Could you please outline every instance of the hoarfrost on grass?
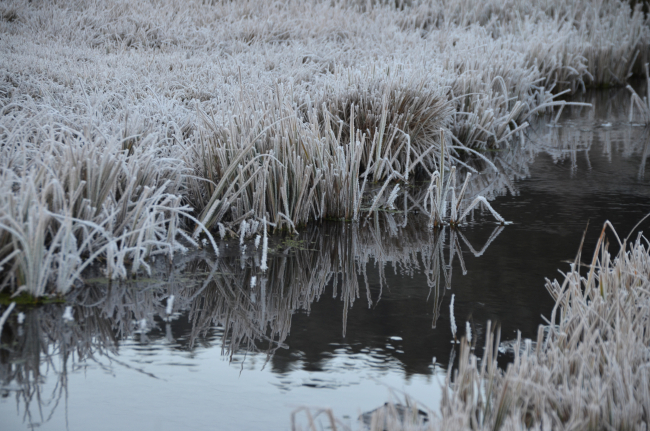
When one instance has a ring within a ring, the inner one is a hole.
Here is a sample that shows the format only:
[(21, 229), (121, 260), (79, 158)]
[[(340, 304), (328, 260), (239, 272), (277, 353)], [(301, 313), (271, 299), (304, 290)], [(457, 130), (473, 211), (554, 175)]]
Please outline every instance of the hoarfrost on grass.
[[(116, 0), (100, 3), (81, 0), (62, 4), (9, 0), (0, 5), (0, 265), (0, 289), (40, 295), (65, 292), (82, 283), (82, 271), (102, 256), (109, 278), (151, 271), (149, 257), (158, 253), (170, 257), (206, 241), (219, 253), (210, 231), (246, 238), (269, 228), (295, 230), (310, 220), (328, 218), (359, 220), (363, 212), (393, 209), (400, 189), (390, 181), (411, 181), (417, 173), (431, 176), (466, 164), (467, 155), (480, 158), (485, 148), (505, 147), (527, 127), (531, 116), (567, 105), (556, 96), (588, 86), (622, 85), (648, 61), (649, 26), (642, 12), (621, 1), (504, 1), (406, 2), (397, 8), (392, 2), (334, 1), (297, 1), (189, 2), (174, 0), (153, 3)], [(470, 194), (448, 210), (462, 219), (465, 208), (488, 202)], [(371, 184), (378, 181), (387, 195), (368, 200)], [(438, 216), (447, 214), (448, 198), (440, 196)], [(440, 185), (449, 180), (441, 174)]]

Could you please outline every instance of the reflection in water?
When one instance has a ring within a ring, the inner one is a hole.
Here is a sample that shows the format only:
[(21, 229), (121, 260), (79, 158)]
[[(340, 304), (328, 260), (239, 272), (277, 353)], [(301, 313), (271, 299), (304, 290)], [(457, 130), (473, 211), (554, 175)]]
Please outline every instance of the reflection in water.
[[(26, 319), (21, 325), (13, 318), (6, 324), (2, 334), (1, 378), (4, 396), (14, 392), (27, 423), (34, 424), (48, 420), (47, 408), (55, 409), (66, 392), (66, 374), (102, 356), (120, 364), (118, 350), (121, 339), (134, 338), (144, 345), (152, 341), (152, 337), (164, 337), (173, 342), (172, 327), (175, 319), (187, 319), (188, 336), (177, 345), (190, 350), (200, 343), (210, 342), (210, 333), (216, 326), (221, 334), (222, 353), (231, 357), (238, 352), (264, 352), (270, 359), (278, 348), (287, 348), (285, 342), (291, 328), (292, 315), (301, 310), (308, 313), (313, 302), (318, 301), (330, 285), (333, 298), (339, 298), (343, 310), (342, 335), (346, 333), (348, 311), (358, 300), (370, 309), (381, 301), (384, 289), (390, 289), (385, 271), (389, 265), (403, 277), (411, 277), (417, 272), (425, 273), (428, 287), (427, 301), (431, 301), (434, 328), (439, 317), (442, 299), (451, 287), (453, 266), (456, 261), (466, 271), (461, 251), (463, 247), (476, 256), (481, 256), (504, 227), (497, 226), (485, 244), (475, 248), (460, 231), (447, 228), (435, 230), (419, 229), (417, 222), (406, 223), (406, 214), (381, 213), (359, 225), (335, 223), (307, 228), (299, 237), (276, 238), (270, 249), (267, 272), (260, 270), (261, 251), (239, 253), (238, 244), (229, 244), (236, 252), (223, 254), (217, 260), (206, 253), (186, 257), (172, 265), (162, 260), (155, 261), (153, 278), (113, 284), (104, 279), (87, 279), (87, 287), (71, 294), (66, 300), (72, 306), (73, 322), (63, 319), (64, 306), (50, 305), (25, 311)], [(42, 375), (57, 376), (59, 381), (53, 394), (42, 394)], [(373, 295), (367, 278), (374, 269), (379, 280), (379, 291)]]
[[(376, 213), (356, 224), (326, 223), (304, 227), (298, 236), (273, 236), (271, 240), (267, 271), (261, 271), (261, 253), (250, 240), (243, 249), (237, 241), (222, 244), (219, 259), (204, 251), (180, 257), (172, 263), (160, 258), (152, 262), (152, 276), (118, 284), (88, 273), (85, 287), (65, 297), (75, 321), (63, 320), (65, 306), (57, 303), (23, 311), (26, 319), (20, 324), (15, 312), (3, 328), (0, 352), (0, 380), (3, 397), (15, 396), (24, 423), (34, 426), (47, 421), (61, 405), (66, 405), (68, 376), (93, 364), (112, 374), (111, 363), (154, 377), (146, 365), (134, 365), (120, 359), (120, 348), (129, 339), (142, 349), (163, 339), (172, 350), (193, 352), (220, 342), (222, 354), (235, 362), (258, 352), (281, 378), (279, 387), (291, 388), (287, 375), (303, 360), (305, 369), (319, 369), (323, 357), (345, 357), (337, 366), (353, 369), (397, 363), (409, 374), (430, 374), (431, 357), (436, 355), (445, 366), (451, 352), (447, 289), (455, 293), (459, 329), (465, 326), (461, 319), (471, 321), (476, 345), (481, 345), (482, 325), (487, 318), (512, 316), (512, 322), (504, 322), (504, 333), (523, 327), (535, 328), (544, 309), (529, 287), (537, 279), (523, 278), (522, 273), (537, 274), (516, 259), (526, 251), (550, 254), (550, 249), (562, 249), (539, 271), (539, 298), (546, 298), (541, 276), (552, 277), (561, 259), (574, 255), (584, 224), (595, 208), (581, 201), (603, 192), (606, 198), (629, 193), (629, 159), (633, 160), (633, 178), (647, 188), (644, 169), (650, 152), (650, 131), (623, 123), (627, 106), (624, 97), (602, 99), (598, 94), (584, 97), (599, 109), (567, 107), (559, 125), (540, 121), (531, 127), (522, 143), (507, 151), (490, 153), (462, 168), (474, 171), (466, 199), (482, 194), (490, 199), (503, 198), (494, 208), (516, 225), (503, 227), (475, 221), (485, 218), (475, 209), (468, 226), (428, 231), (423, 201), (427, 190), (406, 187), (395, 202), (396, 211)], [(577, 202), (563, 211), (533, 205), (540, 196), (555, 205), (559, 191)], [(535, 159), (551, 158), (551, 166), (567, 167), (565, 177), (536, 168)], [(569, 217), (576, 235), (561, 243), (564, 225), (552, 225), (552, 218)], [(325, 379), (305, 384), (320, 388), (341, 386)], [(590, 179), (573, 187), (567, 178)], [(360, 365), (352, 363), (360, 354), (368, 359)], [(550, 242), (548, 234), (554, 229), (561, 233)], [(539, 238), (532, 235), (534, 229), (543, 231)], [(354, 307), (369, 310), (368, 314), (360, 314)], [(521, 205), (531, 198), (530, 209)], [(490, 274), (491, 267), (502, 268)]]

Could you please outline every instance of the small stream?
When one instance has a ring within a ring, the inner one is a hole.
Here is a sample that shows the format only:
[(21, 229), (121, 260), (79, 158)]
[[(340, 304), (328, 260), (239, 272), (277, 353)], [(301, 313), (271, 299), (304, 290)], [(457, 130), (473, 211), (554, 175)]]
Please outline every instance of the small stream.
[[(498, 226), (487, 211), (475, 209), (467, 224), (456, 229), (428, 230), (426, 217), (416, 211), (424, 191), (408, 188), (396, 201), (396, 212), (381, 212), (357, 224), (325, 222), (301, 229), (299, 236), (271, 236), (268, 272), (259, 271), (261, 253), (249, 240), (243, 253), (238, 240), (220, 243), (221, 256), (217, 257), (206, 250), (179, 256), (172, 264), (161, 257), (153, 263), (153, 276), (123, 283), (110, 283), (99, 275), (86, 278), (87, 288), (69, 295), (67, 304), (51, 304), (23, 311), (25, 318), (21, 325), (14, 315), (3, 328), (0, 355), (0, 416), (3, 430), (106, 430), (127, 429), (150, 430), (290, 430), (292, 413), (300, 407), (331, 408), (344, 423), (356, 426), (358, 416), (403, 393), (433, 409), (440, 401), (440, 386), (456, 352), (450, 321), (450, 300), (454, 296), (454, 315), (460, 338), (470, 327), (476, 352), (480, 354), (488, 320), (500, 326), (503, 341), (516, 339), (518, 329), (524, 338), (534, 338), (555, 304), (545, 290), (545, 278), (559, 278), (575, 257), (586, 227), (583, 261), (589, 260), (604, 222), (609, 219), (623, 238), (650, 209), (650, 167), (645, 171), (650, 151), (650, 129), (628, 122), (629, 96), (627, 89), (592, 92), (579, 97), (595, 107), (566, 107), (558, 124), (541, 120), (528, 129), (525, 138), (510, 150), (486, 155), (499, 172), (479, 161), (471, 188), (473, 195), (483, 194), (510, 224)], [(74, 321), (63, 320), (65, 306), (72, 306)], [(503, 366), (510, 358), (504, 343)], [(304, 411), (295, 415), (304, 425)], [(639, 229), (648, 230), (650, 220)]]

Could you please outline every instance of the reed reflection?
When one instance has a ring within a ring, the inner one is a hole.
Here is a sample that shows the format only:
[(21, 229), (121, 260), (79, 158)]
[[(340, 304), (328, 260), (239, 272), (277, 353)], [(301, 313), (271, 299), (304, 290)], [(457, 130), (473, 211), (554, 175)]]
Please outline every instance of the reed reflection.
[[(345, 337), (348, 315), (356, 301), (369, 309), (381, 302), (384, 289), (390, 289), (386, 274), (388, 266), (405, 278), (420, 272), (426, 274), (428, 293), (435, 328), (445, 291), (451, 289), (453, 265), (460, 265), (465, 273), (461, 247), (479, 257), (504, 227), (497, 226), (485, 246), (473, 247), (459, 230), (445, 228), (434, 230), (420, 229), (415, 216), (409, 224), (406, 213), (377, 213), (360, 224), (328, 223), (307, 228), (298, 236), (274, 237), (269, 249), (268, 270), (261, 271), (261, 252), (250, 245), (244, 251), (233, 242), (218, 259), (206, 252), (184, 257), (171, 264), (162, 258), (152, 263), (153, 277), (118, 284), (89, 273), (86, 288), (76, 290), (66, 298), (66, 304), (52, 304), (24, 311), (24, 321), (12, 316), (3, 327), (0, 363), (3, 396), (14, 395), (27, 423), (34, 425), (45, 421), (65, 398), (68, 373), (84, 367), (87, 361), (94, 361), (107, 367), (126, 366), (140, 372), (148, 372), (119, 360), (119, 346), (128, 338), (144, 346), (166, 341), (170, 348), (188, 350), (220, 343), (223, 354), (233, 358), (239, 354), (258, 352), (270, 359), (279, 348), (287, 348), (286, 340), (291, 330), (292, 316), (297, 312), (309, 313), (313, 303), (326, 294), (339, 299), (343, 314), (340, 330)], [(52, 393), (43, 393), (45, 379), (57, 379)], [(379, 279), (379, 292), (372, 293), (369, 276)], [(66, 313), (73, 315), (72, 322), (63, 318)]]

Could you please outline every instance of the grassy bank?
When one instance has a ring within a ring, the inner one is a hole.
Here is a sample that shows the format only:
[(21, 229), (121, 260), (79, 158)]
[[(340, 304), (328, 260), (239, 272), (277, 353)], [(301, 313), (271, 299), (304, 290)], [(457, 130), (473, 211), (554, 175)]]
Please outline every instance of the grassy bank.
[(409, 183), (417, 175), (430, 179), (438, 201), (427, 208), (434, 220), (461, 214), (478, 196), (468, 193), (451, 208), (448, 203), (464, 182), (442, 177), (487, 149), (507, 147), (514, 139), (521, 139), (531, 117), (565, 106), (564, 94), (589, 86), (622, 85), (648, 61), (650, 33), (644, 13), (620, 1), (517, 1), (363, 2), (359, 1), (257, 2), (114, 1), (101, 3), (80, 0), (59, 3), (10, 1), (0, 5), (0, 220), (0, 290), (41, 295), (66, 292), (80, 282), (80, 273), (99, 259), (112, 279), (150, 271), (149, 257), (157, 254), (171, 256), (205, 240), (208, 247), (218, 249), (209, 231), (254, 237), (266, 228), (294, 230), (310, 221), (326, 218), (357, 220), (365, 213), (392, 207), (398, 190), (393, 183)]
[[(412, 403), (408, 408), (396, 405), (378, 410), (366, 420), (372, 430), (443, 430), (554, 429), (607, 430), (646, 429), (650, 416), (650, 335), (647, 327), (650, 316), (650, 243), (641, 234), (634, 240), (624, 239), (617, 255), (610, 256), (605, 225), (599, 240), (596, 252), (589, 263), (581, 266), (580, 254), (562, 282), (547, 280), (546, 287), (557, 303), (546, 326), (540, 326), (536, 341), (518, 339), (514, 347), (514, 361), (504, 370), (498, 367), (496, 359), (499, 349), (499, 331), (488, 332), (483, 358), (475, 356), (467, 337), (460, 341), (459, 368), (449, 368), (443, 389), (443, 398), (439, 411), (429, 411), (425, 418)], [(612, 242), (621, 243), (613, 230), (609, 236)]]

